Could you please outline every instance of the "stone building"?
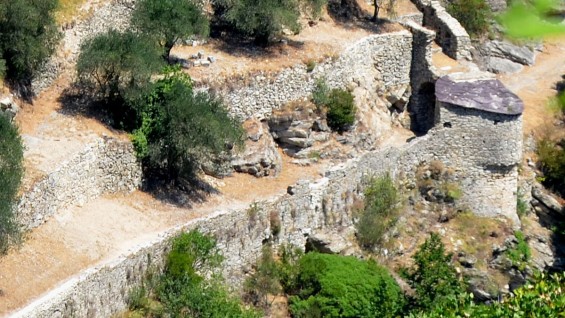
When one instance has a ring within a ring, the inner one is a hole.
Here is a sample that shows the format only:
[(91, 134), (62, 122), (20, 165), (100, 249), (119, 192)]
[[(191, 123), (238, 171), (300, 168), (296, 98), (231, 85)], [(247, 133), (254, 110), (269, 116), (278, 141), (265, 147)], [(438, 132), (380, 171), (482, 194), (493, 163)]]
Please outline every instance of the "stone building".
[(505, 88), (501, 82), (483, 73), (459, 73), (442, 77), (436, 82), (435, 91), (436, 101), (434, 134), (444, 145), (439, 145), (436, 154), (445, 162), (455, 169), (460, 179), (460, 184), (464, 193), (463, 201), (474, 214), (492, 217), (502, 216), (511, 220), (516, 226), (520, 224), (516, 211), (518, 172), (518, 166), (521, 160), (522, 148), (522, 114), (524, 105), (520, 98)]

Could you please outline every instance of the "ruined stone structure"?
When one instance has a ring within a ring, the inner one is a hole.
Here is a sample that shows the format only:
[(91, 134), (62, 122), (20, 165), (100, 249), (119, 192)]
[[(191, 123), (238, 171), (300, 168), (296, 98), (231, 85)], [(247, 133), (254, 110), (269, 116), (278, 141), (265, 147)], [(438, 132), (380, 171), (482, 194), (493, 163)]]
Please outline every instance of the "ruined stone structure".
[(430, 28), (436, 32), (436, 41), (441, 46), (444, 53), (454, 59), (471, 59), (471, 51), (472, 47), (470, 37), (466, 31), (457, 20), (450, 15), (440, 3), (439, 1), (433, 0), (414, 0), (412, 1), (424, 15), (423, 21), (423, 25)]

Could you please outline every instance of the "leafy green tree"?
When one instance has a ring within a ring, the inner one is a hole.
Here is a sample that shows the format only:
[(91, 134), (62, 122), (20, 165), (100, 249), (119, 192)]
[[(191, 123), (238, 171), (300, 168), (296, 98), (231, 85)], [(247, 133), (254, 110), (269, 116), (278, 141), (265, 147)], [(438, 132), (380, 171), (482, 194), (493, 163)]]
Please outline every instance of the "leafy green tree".
[(506, 34), (511, 37), (518, 38), (537, 38), (552, 35), (561, 34), (565, 33), (565, 27), (555, 14), (560, 5), (560, 1), (556, 0), (531, 0), (527, 1), (512, 1), (507, 11), (499, 16), (499, 21), (505, 29)]
[(372, 179), (365, 191), (365, 206), (355, 226), (357, 230), (357, 238), (361, 246), (371, 248), (381, 243), (384, 234), (395, 221), (398, 199), (398, 195), (392, 178), (388, 174), (381, 177)]
[(8, 78), (29, 86), (33, 77), (45, 61), (54, 51), (60, 36), (54, 18), (54, 11), (57, 6), (57, 0), (12, 0), (0, 2), (0, 57), (6, 61), (7, 73)]
[(222, 8), (215, 10), (223, 15), (220, 18), (224, 20), (237, 30), (243, 34), (253, 37), (257, 43), (264, 44), (268, 43), (270, 38), (280, 33), (285, 26), (295, 32), (299, 32), (300, 26), (298, 20), (300, 16), (300, 6), (310, 9), (312, 15), (317, 16), (326, 2), (325, 0), (308, 0), (304, 1), (298, 0), (221, 0), (215, 5)]
[(489, 30), (490, 22), (492, 18), (492, 12), (485, 0), (456, 0), (448, 4), (447, 11), (460, 22), (467, 32), (474, 36), (479, 36), (485, 33)]
[(297, 279), (297, 284), (300, 288), (296, 294), (290, 297), (290, 311), (294, 317), (395, 317), (401, 313), (404, 305), (404, 297), (400, 288), (385, 268), (378, 266), (375, 262), (359, 260), (353, 257), (313, 253), (308, 253), (301, 258), (299, 268), (299, 275)]
[(440, 236), (436, 233), (431, 233), (430, 238), (423, 243), (413, 257), (416, 266), (407, 273), (408, 282), (415, 291), (416, 295), (415, 300), (415, 306), (423, 311), (427, 311), (450, 301), (463, 294), (463, 285), (459, 280), (455, 269), (451, 262), (452, 255), (445, 252), (445, 247), (441, 241)]
[(230, 117), (227, 110), (220, 99), (205, 93), (193, 93), (191, 79), (177, 68), (169, 68), (164, 77), (156, 82), (152, 90), (136, 102), (135, 108), (140, 117), (138, 121), (140, 126), (134, 133), (134, 146), (148, 168), (165, 172), (169, 180), (177, 183), (181, 181), (191, 180), (199, 165), (202, 161), (211, 159), (234, 147), (243, 146), (243, 130), (241, 124), (236, 120)]
[(83, 83), (94, 88), (95, 93), (111, 108), (116, 120), (120, 121), (135, 116), (126, 104), (128, 100), (137, 98), (149, 83), (151, 75), (162, 68), (162, 63), (160, 59), (160, 51), (153, 41), (133, 33), (122, 33), (112, 30), (106, 33), (97, 36), (87, 41), (82, 45), (76, 68), (79, 78)]
[(203, 13), (203, 9), (192, 0), (139, 0), (132, 17), (132, 24), (144, 33), (154, 36), (158, 41), (164, 52), (163, 57), (168, 61), (172, 49), (175, 43), (184, 38), (194, 35), (207, 36), (209, 32), (209, 21)]
[(0, 254), (5, 253), (9, 245), (13, 240), (18, 238), (18, 227), (14, 220), (13, 207), (23, 174), (23, 147), (22, 142), (16, 127), (10, 123), (5, 116), (0, 115), (0, 206)]

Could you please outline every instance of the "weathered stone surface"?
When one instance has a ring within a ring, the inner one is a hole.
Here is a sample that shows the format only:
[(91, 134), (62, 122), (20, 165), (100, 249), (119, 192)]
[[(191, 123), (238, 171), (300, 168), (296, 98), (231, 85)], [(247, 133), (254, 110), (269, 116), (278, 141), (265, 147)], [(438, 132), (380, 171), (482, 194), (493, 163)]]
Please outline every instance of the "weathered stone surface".
[(310, 235), (306, 241), (306, 251), (316, 251), (321, 253), (332, 254), (339, 254), (353, 245), (341, 236), (334, 233), (315, 233), (317, 234)]
[(251, 174), (257, 177), (270, 176), (275, 176), (280, 172), (282, 165), (282, 158), (273, 139), (269, 133), (267, 124), (256, 120), (249, 120), (244, 124), (248, 137), (245, 143), (245, 148), (243, 153), (237, 155), (232, 162), (232, 166), (236, 171)]
[(15, 216), (18, 223), (24, 229), (30, 229), (36, 227), (45, 222), (47, 218), (59, 210), (69, 206), (83, 204), (103, 194), (121, 192), (128, 192), (137, 189), (141, 184), (142, 172), (131, 143), (108, 138), (103, 138), (86, 147), (83, 151), (63, 163), (55, 170), (36, 183), (32, 188), (21, 196), (17, 204)]
[(414, 0), (413, 2), (424, 15), (423, 25), (436, 31), (436, 40), (446, 54), (455, 59), (471, 59), (471, 49), (472, 47), (470, 38), (467, 32), (456, 19), (451, 16), (444, 8), (439, 1), (421, 0)]
[(480, 76), (475, 78), (474, 74), (454, 74), (442, 77), (436, 82), (436, 97), (439, 102), (447, 103), (464, 107), (477, 109), (489, 112), (511, 115), (522, 114), (524, 105), (520, 98), (509, 90), (498, 80), (480, 77), (483, 74), (477, 74)]
[(511, 61), (507, 59), (496, 57), (486, 57), (487, 62), (486, 63), (486, 70), (498, 74), (511, 74), (520, 72), (524, 68), (521, 64)]
[(0, 98), (0, 115), (4, 115), (10, 121), (12, 121), (20, 110), (19, 106), (16, 104), (11, 96), (7, 96)]
[(518, 63), (525, 65), (533, 65), (535, 61), (535, 52), (529, 48), (525, 46), (518, 46), (508, 42), (495, 40), (487, 42), (484, 46), (484, 49), (489, 56), (502, 58)]
[(537, 184), (532, 188), (532, 196), (540, 202), (547, 208), (552, 212), (558, 214), (565, 215), (565, 211), (563, 206), (554, 198), (550, 194), (545, 191), (541, 185)]

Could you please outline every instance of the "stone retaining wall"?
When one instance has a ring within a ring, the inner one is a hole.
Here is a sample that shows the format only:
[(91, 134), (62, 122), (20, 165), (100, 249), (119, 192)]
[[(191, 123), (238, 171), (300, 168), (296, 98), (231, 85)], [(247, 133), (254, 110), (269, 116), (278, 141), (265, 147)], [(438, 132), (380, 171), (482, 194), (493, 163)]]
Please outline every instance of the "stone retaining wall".
[(429, 27), (435, 31), (436, 31), (436, 41), (441, 46), (444, 53), (454, 59), (471, 59), (471, 51), (472, 47), (470, 37), (466, 31), (457, 20), (450, 15), (440, 3), (439, 1), (429, 0), (411, 0), (424, 15), (423, 25)]
[[(488, 216), (514, 218), (508, 212), (516, 201), (512, 188), (516, 179), (511, 179), (512, 173), (500, 180), (495, 172), (477, 175), (474, 159), (456, 158), (461, 152), (457, 145), (461, 143), (460, 138), (445, 138), (458, 128), (445, 128), (441, 126), (433, 129), (426, 136), (416, 139), (402, 147), (370, 152), (327, 171), (323, 177), (315, 182), (300, 182), (290, 187), (288, 193), (257, 204), (257, 213), (249, 214), (247, 209), (218, 211), (207, 217), (195, 220), (165, 233), (114, 261), (86, 271), (14, 314), (14, 317), (108, 317), (127, 308), (128, 291), (140, 283), (148, 267), (161, 268), (171, 238), (184, 230), (195, 228), (214, 235), (225, 258), (223, 273), (230, 283), (236, 286), (243, 280), (245, 271), (255, 262), (265, 241), (270, 239), (277, 244), (288, 242), (300, 246), (304, 246), (307, 236), (318, 231), (335, 231), (353, 224), (352, 206), (363, 193), (362, 183), (371, 176), (390, 173), (393, 178), (413, 180), (415, 171), (420, 164), (439, 159), (454, 170), (461, 183), (463, 194), (461, 199), (473, 209), (487, 204)], [(277, 235), (272, 236), (271, 219), (279, 219), (282, 227)], [(505, 195), (494, 200), (489, 190), (505, 191)], [(485, 187), (484, 191), (477, 191), (477, 186)], [(498, 211), (501, 206), (505, 207), (505, 211)]]
[(136, 190), (140, 186), (142, 173), (141, 168), (135, 157), (135, 152), (131, 143), (108, 138), (103, 138), (89, 145), (80, 153), (60, 165), (58, 169), (50, 173), (34, 185), (32, 189), (24, 193), (17, 204), (16, 211), (16, 219), (24, 230), (29, 230), (45, 222), (47, 218), (61, 209), (74, 205), (81, 205), (103, 194)]
[[(378, 96), (384, 96), (402, 86), (408, 86), (410, 82), (410, 72), (412, 45), (412, 35), (406, 30), (398, 32), (368, 36), (351, 45), (337, 57), (327, 59), (317, 65), (311, 72), (307, 71), (306, 65), (300, 64), (273, 74), (259, 74), (243, 80), (232, 78), (217, 83), (210, 84), (223, 98), (231, 113), (240, 118), (245, 119), (252, 117), (268, 118), (273, 109), (277, 109), (289, 102), (310, 96), (315, 85), (315, 80), (323, 77), (331, 88), (344, 88), (352, 85), (370, 87)], [(200, 89), (209, 89), (207, 86)]]

